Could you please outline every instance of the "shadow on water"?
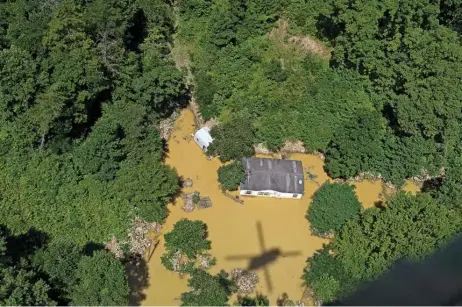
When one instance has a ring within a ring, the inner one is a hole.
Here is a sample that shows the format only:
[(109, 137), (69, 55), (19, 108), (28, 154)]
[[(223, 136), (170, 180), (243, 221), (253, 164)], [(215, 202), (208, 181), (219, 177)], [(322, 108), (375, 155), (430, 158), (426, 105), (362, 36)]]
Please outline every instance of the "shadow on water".
[(374, 207), (381, 209), (385, 209), (386, 206), (385, 205), (383, 201), (381, 200), (374, 202)]
[(345, 298), (329, 304), (331, 306), (402, 306), (414, 306), (418, 305), (429, 306), (439, 306), (441, 305), (454, 306), (462, 304), (462, 237), (459, 237), (444, 248), (436, 252), (421, 262), (399, 261), (387, 272), (376, 280), (360, 288), (353, 294)]
[(261, 250), (261, 254), (257, 255), (239, 255), (229, 256), (225, 258), (228, 260), (249, 260), (249, 263), (246, 269), (248, 271), (254, 271), (262, 268), (269, 293), (273, 292), (272, 291), (272, 284), (269, 271), (267, 267), (270, 264), (276, 261), (280, 257), (286, 257), (297, 256), (301, 254), (299, 251), (282, 252), (280, 248), (274, 248), (267, 250), (265, 242), (261, 223), (259, 220), (256, 225), (257, 227), (257, 233)]
[(144, 258), (140, 257), (135, 260), (129, 261), (125, 264), (126, 273), (130, 287), (130, 291), (129, 302), (130, 306), (139, 306), (146, 296), (143, 292), (149, 285), (149, 275), (148, 270), (147, 263)]
[(227, 257), (227, 260), (246, 260), (246, 259), (250, 260), (248, 265), (247, 270), (251, 271), (260, 269), (265, 267), (271, 263), (276, 261), (280, 257), (285, 257), (296, 256), (300, 255), (300, 252), (283, 252), (278, 248), (275, 248), (265, 251), (259, 255), (241, 255), (231, 256)]

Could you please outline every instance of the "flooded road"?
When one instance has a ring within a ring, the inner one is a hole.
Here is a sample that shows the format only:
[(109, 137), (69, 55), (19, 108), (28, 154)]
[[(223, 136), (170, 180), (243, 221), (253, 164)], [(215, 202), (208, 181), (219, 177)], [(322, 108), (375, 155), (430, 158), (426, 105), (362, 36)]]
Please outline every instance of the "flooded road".
[[(271, 305), (276, 305), (276, 301), (284, 292), (294, 301), (301, 299), (303, 290), (301, 277), (307, 258), (328, 241), (311, 235), (305, 215), (313, 194), (319, 186), (329, 178), (323, 169), (323, 161), (315, 155), (301, 154), (293, 154), (289, 158), (302, 161), (304, 168), (308, 168), (316, 178), (305, 181), (305, 194), (302, 199), (244, 198), (244, 204), (242, 205), (222, 195), (217, 180), (217, 170), (221, 164), (218, 159), (207, 160), (204, 154), (190, 136), (195, 130), (193, 113), (185, 109), (176, 122), (174, 131), (168, 143), (169, 152), (166, 163), (176, 168), (179, 175), (193, 180), (193, 187), (185, 189), (185, 192), (199, 191), (202, 196), (209, 196), (213, 203), (211, 208), (186, 213), (181, 208), (183, 204), (180, 198), (176, 204), (169, 204), (170, 214), (162, 229), (164, 233), (171, 231), (175, 222), (184, 217), (193, 220), (201, 220), (207, 224), (209, 237), (212, 243), (211, 254), (217, 258), (217, 264), (208, 271), (213, 274), (222, 269), (228, 272), (235, 268), (247, 268), (251, 261), (266, 251), (278, 249), (282, 252), (296, 252), (293, 256), (279, 257), (265, 267), (268, 273), (265, 279), (264, 268), (260, 268), (255, 271), (261, 280), (257, 285), (257, 292), (269, 296)], [(147, 260), (149, 286), (144, 291), (144, 298), (141, 305), (179, 305), (180, 293), (188, 291), (187, 278), (180, 279), (178, 274), (166, 270), (161, 264), (160, 257), (164, 251), (164, 242), (162, 237), (158, 248)], [(380, 181), (372, 182), (364, 181), (357, 184), (356, 191), (360, 200), (367, 207), (373, 206), (375, 201), (379, 200), (382, 186)], [(259, 240), (257, 230), (257, 223), (261, 224), (263, 239), (263, 247)], [(239, 260), (230, 260), (229, 256), (244, 256)]]

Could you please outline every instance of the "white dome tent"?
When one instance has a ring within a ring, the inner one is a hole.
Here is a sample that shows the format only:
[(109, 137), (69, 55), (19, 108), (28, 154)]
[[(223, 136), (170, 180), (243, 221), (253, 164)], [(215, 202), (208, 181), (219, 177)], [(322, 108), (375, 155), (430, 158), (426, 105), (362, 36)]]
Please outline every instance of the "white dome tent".
[(194, 136), (194, 140), (199, 146), (202, 150), (207, 151), (208, 146), (212, 143), (213, 139), (210, 134), (210, 129), (207, 127), (203, 127), (196, 132)]

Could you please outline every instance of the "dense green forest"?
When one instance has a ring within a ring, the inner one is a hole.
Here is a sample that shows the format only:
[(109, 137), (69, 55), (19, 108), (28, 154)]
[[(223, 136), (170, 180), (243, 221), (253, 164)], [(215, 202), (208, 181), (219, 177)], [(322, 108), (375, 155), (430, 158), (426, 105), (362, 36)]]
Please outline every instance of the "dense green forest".
[(112, 234), (122, 237), (135, 213), (148, 221), (161, 222), (167, 215), (166, 202), (178, 189), (176, 172), (162, 164), (163, 144), (156, 129), (156, 123), (183, 103), (187, 92), (181, 72), (176, 69), (169, 55), (169, 42), (172, 29), (171, 8), (159, 1), (89, 1), (83, 5), (76, 1), (25, 1), (2, 2), (1, 11), (7, 20), (2, 36), (3, 49), (0, 54), (1, 136), (0, 220), (14, 231), (22, 231), (30, 227), (35, 227), (57, 237), (84, 244), (88, 241), (103, 242)]
[[(360, 1), (340, 0), (320, 1), (314, 0), (226, 1), (187, 0), (178, 2), (182, 18), (178, 33), (192, 54), (197, 100), (204, 119), (217, 118), (224, 124), (212, 132), (217, 140), (226, 140), (234, 135), (244, 140), (241, 148), (245, 155), (251, 149), (251, 144), (261, 143), (274, 150), (281, 148), (285, 141), (303, 141), (306, 150), (324, 152), (326, 156), (326, 167), (331, 176), (347, 178), (367, 171), (399, 185), (406, 178), (422, 175), (440, 175), (441, 168), (450, 166), (458, 160), (461, 137), (460, 128), (462, 53), (458, 31), (460, 27), (460, 1), (430, 1), (426, 0), (392, 1)], [(308, 34), (323, 41), (332, 51), (330, 57), (291, 46), (290, 36)], [(234, 152), (232, 146), (215, 145), (214, 153)], [(284, 28), (284, 22), (279, 22), (280, 31), (271, 31), (277, 19), (289, 22)], [(232, 154), (226, 153), (225, 159), (233, 158)]]
[[(22, 304), (127, 305), (128, 287), (122, 261), (101, 247), (114, 236), (123, 243), (136, 216), (146, 221), (162, 223), (168, 215), (167, 202), (179, 192), (179, 180), (175, 170), (162, 163), (167, 150), (160, 136), (159, 123), (187, 105), (192, 92), (204, 120), (215, 119), (220, 123), (211, 130), (215, 140), (209, 152), (233, 163), (221, 169), (219, 176), (224, 189), (235, 189), (243, 173), (239, 158), (253, 154), (256, 143), (276, 152), (288, 142), (301, 141), (306, 151), (324, 153), (327, 172), (334, 178), (348, 178), (368, 172), (398, 186), (412, 176), (427, 176), (424, 192), (415, 196), (401, 193), (388, 200), (386, 207), (362, 210), (350, 186), (324, 186), (307, 216), (320, 234), (334, 236), (330, 244), (310, 258), (303, 277), (319, 302), (327, 302), (352, 292), (355, 287), (380, 275), (398, 258), (422, 259), (460, 231), (462, 224), (461, 185), (462, 125), (462, 0), (388, 0), (174, 0), (0, 0), (0, 223), (2, 227), (0, 242), (0, 304)], [(223, 285), (224, 277), (198, 270), (191, 276), (190, 285), (211, 285), (201, 296), (184, 292), (181, 302), (186, 305), (225, 304), (232, 291)], [(197, 250), (210, 247), (200, 232), (201, 224), (184, 222), (169, 237), (169, 254), (187, 242), (193, 259)], [(190, 55), (193, 89), (186, 86), (186, 73), (176, 68), (172, 53), (173, 41)], [(268, 304), (264, 299), (240, 298), (239, 304)], [(186, 242), (184, 232), (190, 228), (198, 232), (197, 240)], [(300, 40), (318, 47), (313, 49), (298, 43)]]
[(163, 164), (165, 146), (159, 135), (157, 124), (187, 102), (189, 92), (183, 80), (184, 74), (176, 68), (170, 54), (174, 20), (172, 7), (162, 1), (128, 0), (61, 1), (45, 0), (0, 1), (0, 174), (0, 224), (5, 224), (12, 239), (34, 229), (46, 235), (49, 242), (40, 250), (29, 253), (20, 259), (10, 259), (2, 256), (0, 304), (16, 305), (55, 304), (92, 305), (128, 305), (128, 287), (123, 263), (107, 251), (83, 252), (86, 246), (96, 246), (99, 251), (113, 236), (126, 243), (128, 232), (136, 216), (148, 222), (162, 222), (168, 214), (166, 203), (178, 192), (178, 178), (176, 172)]

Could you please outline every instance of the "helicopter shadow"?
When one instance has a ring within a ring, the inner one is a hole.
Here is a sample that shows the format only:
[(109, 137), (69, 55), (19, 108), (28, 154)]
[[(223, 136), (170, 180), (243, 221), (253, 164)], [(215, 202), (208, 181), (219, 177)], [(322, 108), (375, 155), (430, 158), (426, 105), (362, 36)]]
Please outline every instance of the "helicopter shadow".
[(281, 257), (292, 257), (296, 256), (301, 255), (301, 251), (292, 251), (284, 252), (279, 248), (268, 249), (267, 250), (263, 234), (262, 224), (259, 220), (256, 225), (257, 227), (257, 232), (261, 253), (256, 255), (234, 255), (226, 257), (226, 260), (237, 261), (248, 260), (248, 265), (246, 268), (247, 271), (255, 271), (263, 268), (264, 278), (269, 292), (271, 293), (273, 288), (268, 266), (276, 261)]

